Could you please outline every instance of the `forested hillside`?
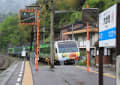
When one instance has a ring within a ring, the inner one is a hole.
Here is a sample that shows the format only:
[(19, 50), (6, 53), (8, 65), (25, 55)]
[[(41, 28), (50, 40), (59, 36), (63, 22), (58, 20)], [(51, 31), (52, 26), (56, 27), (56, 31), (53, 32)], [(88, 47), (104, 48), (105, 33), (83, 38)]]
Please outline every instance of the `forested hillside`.
[(3, 49), (3, 50), (7, 47), (11, 47), (15, 46), (24, 45), (28, 43), (29, 41), (30, 43), (30, 37), (31, 27), (19, 25), (19, 22), (18, 15), (14, 14), (16, 15), (6, 17), (2, 23), (0, 25), (0, 50)]

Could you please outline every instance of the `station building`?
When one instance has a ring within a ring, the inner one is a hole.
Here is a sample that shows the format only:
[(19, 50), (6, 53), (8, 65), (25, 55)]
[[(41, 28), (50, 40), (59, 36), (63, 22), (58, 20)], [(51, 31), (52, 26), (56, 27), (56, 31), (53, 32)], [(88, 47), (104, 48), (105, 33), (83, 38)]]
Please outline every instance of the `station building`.
[[(81, 54), (81, 56), (86, 56), (86, 52), (87, 36), (86, 23), (85, 23), (81, 21), (80, 22), (76, 22), (72, 24), (67, 25), (61, 28), (59, 28), (60, 32), (60, 40), (71, 40), (73, 38), (77, 41)], [(92, 23), (93, 24), (89, 24), (89, 31), (90, 47), (90, 64), (93, 65), (98, 65), (99, 61), (99, 56), (98, 58), (99, 52), (99, 50), (97, 50), (98, 46), (99, 33), (99, 29), (97, 25)], [(105, 52), (104, 50), (105, 54), (104, 52), (105, 56), (103, 57), (103, 61), (104, 65), (108, 65), (113, 63), (115, 62), (114, 59), (114, 54), (113, 54), (115, 50), (113, 49), (111, 49), (105, 48)], [(73, 31), (72, 29), (73, 27)], [(111, 54), (113, 55), (110, 55)]]

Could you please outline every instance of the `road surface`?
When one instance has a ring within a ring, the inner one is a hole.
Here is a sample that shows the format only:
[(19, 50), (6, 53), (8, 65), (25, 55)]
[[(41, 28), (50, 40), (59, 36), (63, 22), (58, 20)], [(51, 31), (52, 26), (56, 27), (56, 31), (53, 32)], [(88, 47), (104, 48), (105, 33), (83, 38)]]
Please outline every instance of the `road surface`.
[(22, 83), (24, 72), (24, 61), (18, 61), (18, 65), (16, 69), (14, 71), (12, 75), (9, 79), (7, 83), (5, 84), (8, 85), (22, 85)]
[[(35, 67), (34, 65), (30, 65), (32, 66), (32, 70), (33, 80), (34, 85), (98, 85), (98, 74), (97, 74), (93, 72), (89, 72), (89, 73), (82, 69), (78, 68), (74, 66), (55, 66), (55, 69), (50, 69), (50, 67), (48, 66), (39, 66), (39, 70), (37, 71), (35, 71)], [(116, 85), (115, 78), (108, 77), (104, 76), (104, 85)]]
[[(50, 66), (44, 65), (39, 65), (39, 68), (37, 72), (35, 69), (35, 65), (27, 63), (27, 66), (26, 63), (23, 61), (19, 61), (17, 62), (18, 64), (12, 75), (9, 79), (7, 83), (5, 84), (8, 85), (23, 85), (23, 84), (25, 85), (25, 83), (29, 83), (29, 85), (99, 85), (98, 82), (98, 73), (94, 71), (88, 72), (86, 72), (86, 70), (78, 67), (81, 67), (79, 66), (70, 65), (60, 66), (55, 66), (55, 68), (54, 69), (50, 69)], [(116, 80), (115, 78), (111, 76), (105, 75), (104, 78), (104, 85), (116, 85)], [(32, 78), (32, 83), (30, 83), (30, 82)], [(31, 75), (31, 79), (30, 77)]]

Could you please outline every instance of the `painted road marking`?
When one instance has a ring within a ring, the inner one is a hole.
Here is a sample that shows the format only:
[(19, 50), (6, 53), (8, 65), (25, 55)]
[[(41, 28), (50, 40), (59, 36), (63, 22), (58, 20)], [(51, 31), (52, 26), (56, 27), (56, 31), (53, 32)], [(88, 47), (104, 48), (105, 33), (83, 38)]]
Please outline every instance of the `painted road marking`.
[(104, 73), (104, 76), (110, 77), (116, 79), (116, 76), (112, 75), (108, 73)]
[(18, 83), (16, 83), (16, 85), (21, 85)]
[(23, 72), (23, 70), (22, 68), (20, 72)]
[(21, 78), (19, 78), (18, 77), (17, 82), (20, 82), (21, 80)]
[(22, 85), (33, 85), (32, 74), (30, 65), (29, 61), (26, 61), (25, 66), (25, 70), (23, 80)]
[(22, 74), (24, 69), (24, 60), (22, 63), (20, 74)]
[(22, 74), (19, 74), (19, 77), (22, 77)]
[(23, 61), (21, 68), (21, 72), (23, 72), (24, 67), (24, 63)]
[(22, 72), (21, 70), (20, 74), (24, 73)]
[[(110, 78), (116, 79), (116, 75), (115, 77), (114, 75), (107, 73), (102, 74), (107, 77), (112, 77)], [(76, 66), (74, 66), (83, 70), (87, 70), (86, 69), (85, 67)], [(99, 72), (91, 70), (90, 71), (90, 72), (98, 74)]]
[(20, 81), (22, 80), (22, 76), (24, 68), (24, 62), (23, 60), (20, 72), (18, 75), (17, 81), (16, 85), (20, 85)]

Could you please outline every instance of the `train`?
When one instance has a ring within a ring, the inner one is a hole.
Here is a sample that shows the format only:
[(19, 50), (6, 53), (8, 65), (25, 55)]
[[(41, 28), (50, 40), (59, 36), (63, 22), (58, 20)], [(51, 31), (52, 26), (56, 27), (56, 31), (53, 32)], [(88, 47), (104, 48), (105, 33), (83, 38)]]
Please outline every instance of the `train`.
[[(22, 55), (21, 55), (24, 48), (26, 52), (26, 55), (27, 57), (30, 52), (30, 48), (32, 47), (28, 46), (18, 46), (20, 47), (8, 48), (8, 54), (9, 56), (13, 56), (16, 57), (14, 56), (18, 57), (22, 57)], [(33, 50), (33, 45), (32, 48)]]
[[(76, 41), (74, 40), (66, 40), (62, 41), (55, 41), (54, 44), (54, 56), (55, 54), (54, 59), (54, 61), (55, 63), (63, 65), (63, 64), (70, 63), (77, 63), (80, 57), (80, 52)], [(45, 61), (49, 59), (50, 61), (50, 44), (40, 44), (39, 47), (39, 61)], [(10, 55), (17, 56), (21, 56), (21, 51), (22, 53), (23, 48), (25, 48), (27, 54), (29, 55), (30, 51), (30, 46), (25, 46), (27, 47), (22, 47), (8, 48), (8, 54)], [(34, 45), (32, 48), (32, 51), (35, 47)]]

